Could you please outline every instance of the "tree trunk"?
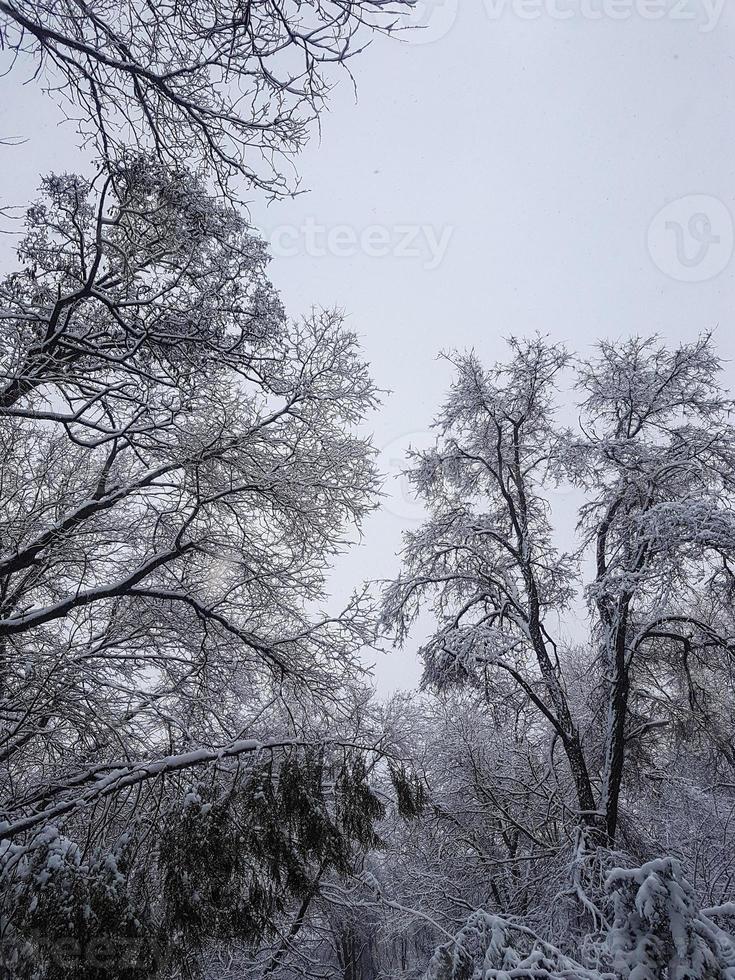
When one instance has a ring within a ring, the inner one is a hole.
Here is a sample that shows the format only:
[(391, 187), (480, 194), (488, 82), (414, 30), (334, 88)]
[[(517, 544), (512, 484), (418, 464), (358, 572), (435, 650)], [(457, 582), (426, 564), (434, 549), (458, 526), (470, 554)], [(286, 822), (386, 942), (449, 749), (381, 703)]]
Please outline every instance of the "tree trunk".
[(626, 644), (628, 617), (628, 601), (621, 599), (613, 639), (606, 657), (610, 679), (605, 755), (605, 764), (602, 805), (605, 816), (605, 832), (608, 846), (614, 845), (617, 831), (620, 793), (624, 769), (625, 749), (625, 730), (629, 690), (629, 673), (626, 661)]

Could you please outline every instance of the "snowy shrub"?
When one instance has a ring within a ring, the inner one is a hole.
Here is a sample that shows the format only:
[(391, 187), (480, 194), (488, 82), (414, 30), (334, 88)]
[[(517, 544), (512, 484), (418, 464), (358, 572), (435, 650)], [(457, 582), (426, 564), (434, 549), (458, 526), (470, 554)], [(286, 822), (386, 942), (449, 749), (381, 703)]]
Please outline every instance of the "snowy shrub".
[(501, 917), (480, 911), (474, 913), (452, 942), (438, 948), (431, 962), (424, 980), (516, 980), (600, 980), (606, 975), (589, 971), (522, 926), (509, 923)]
[(157, 948), (145, 915), (132, 905), (127, 870), (127, 840), (123, 840), (113, 851), (95, 849), (86, 857), (79, 845), (50, 825), (40, 833), (27, 853), (20, 856), (13, 886), (13, 910), (3, 936), (3, 964), (19, 980), (95, 980), (142, 980), (155, 972), (158, 964)]
[(439, 947), (432, 959), (424, 980), (615, 980), (735, 980), (735, 949), (732, 938), (697, 908), (693, 890), (682, 873), (678, 862), (671, 858), (661, 858), (632, 869), (615, 868), (607, 875), (607, 893), (612, 902), (613, 922), (603, 941), (590, 936), (581, 943), (598, 965), (594, 967), (584, 966), (522, 925), (482, 911), (474, 912), (452, 941)]
[(735, 954), (729, 938), (697, 910), (693, 889), (683, 876), (678, 862), (670, 857), (651, 861), (635, 869), (617, 869), (608, 876), (608, 887), (613, 896), (615, 915), (608, 939), (616, 975), (627, 980), (735, 980)]

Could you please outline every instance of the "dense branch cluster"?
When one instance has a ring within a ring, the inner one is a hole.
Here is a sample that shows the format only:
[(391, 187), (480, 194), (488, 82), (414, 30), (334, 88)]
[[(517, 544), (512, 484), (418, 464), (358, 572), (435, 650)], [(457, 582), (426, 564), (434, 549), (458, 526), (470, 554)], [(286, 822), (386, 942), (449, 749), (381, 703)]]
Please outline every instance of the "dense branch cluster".
[[(55, 870), (48, 887), (74, 892), (67, 866), (90, 869), (105, 846), (113, 853), (159, 814), (167, 827), (191, 771), (214, 766), (214, 800), (231, 798), (230, 782), (244, 787), (230, 808), (246, 814), (264, 753), (274, 779), (278, 760), (309, 750), (352, 711), (359, 665), (355, 655), (371, 632), (363, 597), (357, 594), (341, 615), (319, 614), (329, 562), (372, 506), (376, 483), (371, 447), (352, 429), (374, 402), (373, 388), (354, 341), (334, 313), (316, 313), (299, 323), (288, 322), (264, 274), (264, 249), (239, 216), (210, 198), (190, 172), (163, 168), (148, 157), (131, 154), (92, 182), (68, 175), (45, 181), (45, 200), (29, 209), (22, 268), (0, 285), (3, 334), (1, 416), (3, 517), (0, 568), (1, 757), (6, 790), (3, 801), (4, 876), (17, 913), (6, 924), (6, 944), (38, 918), (18, 898), (44, 853)], [(313, 860), (344, 869), (346, 841), (372, 839), (370, 829), (340, 818), (337, 846), (319, 838)], [(58, 868), (58, 821), (86, 831), (86, 846), (70, 837)], [(298, 834), (285, 827), (283, 849), (298, 848)], [(273, 795), (268, 813), (294, 809)], [(297, 888), (286, 875), (286, 894), (304, 891), (303, 872)], [(159, 929), (171, 910), (151, 914)], [(68, 922), (57, 926), (82, 942)], [(153, 853), (169, 854), (154, 840)]]
[(403, 0), (323, 0), (307, 4), (269, 0), (198, 0), (188, 3), (49, 0), (41, 4), (24, 0), (0, 0), (0, 42), (18, 57), (20, 69), (42, 77), (46, 88), (76, 120), (83, 135), (92, 137), (105, 159), (115, 159), (126, 145), (150, 149), (166, 164), (206, 165), (227, 193), (234, 177), (244, 176), (251, 185), (276, 196), (288, 193), (293, 182), (284, 173), (286, 158), (304, 146), (310, 124), (324, 106), (332, 65), (344, 65), (368, 43), (370, 29), (392, 31), (405, 4)]

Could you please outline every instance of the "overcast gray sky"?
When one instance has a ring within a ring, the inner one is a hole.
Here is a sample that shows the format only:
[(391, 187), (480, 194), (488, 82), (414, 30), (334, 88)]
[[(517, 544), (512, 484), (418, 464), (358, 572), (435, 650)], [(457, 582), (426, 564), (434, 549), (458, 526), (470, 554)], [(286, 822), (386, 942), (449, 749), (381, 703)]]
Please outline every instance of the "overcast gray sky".
[[(340, 580), (385, 577), (396, 572), (401, 530), (421, 517), (395, 475), (407, 444), (420, 445), (449, 380), (448, 368), (434, 359), (439, 349), (474, 346), (487, 361), (503, 356), (502, 337), (539, 330), (584, 351), (596, 338), (657, 331), (674, 342), (716, 327), (720, 351), (731, 362), (735, 353), (732, 310), (735, 288), (732, 215), (735, 211), (734, 14), (722, 0), (447, 0), (417, 7), (416, 18), (429, 26), (401, 40), (379, 38), (353, 64), (358, 101), (347, 77), (339, 81), (321, 130), (297, 164), (309, 193), (271, 206), (253, 200), (252, 217), (273, 246), (272, 276), (294, 316), (314, 305), (343, 307), (361, 338), (379, 386), (393, 391), (371, 423), (389, 477), (386, 503), (369, 523), (364, 542), (341, 568)], [(59, 126), (60, 112), (31, 84), (22, 88), (16, 74), (0, 79), (0, 137), (27, 137), (24, 146), (4, 147), (0, 205), (27, 203), (43, 171), (86, 168), (72, 126)], [(377, 683), (382, 692), (415, 684), (419, 671), (413, 647), (378, 660)], [(735, 364), (729, 363), (726, 380), (735, 387)]]

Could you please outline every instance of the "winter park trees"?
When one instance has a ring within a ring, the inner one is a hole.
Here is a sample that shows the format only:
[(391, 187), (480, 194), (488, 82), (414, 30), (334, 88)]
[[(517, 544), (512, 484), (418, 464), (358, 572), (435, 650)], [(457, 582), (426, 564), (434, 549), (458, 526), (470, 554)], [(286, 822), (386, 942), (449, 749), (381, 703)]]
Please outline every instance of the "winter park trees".
[[(345, 58), (369, 11), (361, 5), (291, 9), (276, 7), (7, 5), (0, 10), (2, 44), (72, 106), (102, 155), (96, 179), (60, 174), (44, 181), (45, 199), (30, 209), (19, 269), (2, 283), (2, 679), (2, 969), (12, 976), (143, 976), (170, 971), (193, 974), (214, 943), (252, 942), (299, 920), (323, 875), (349, 871), (354, 847), (374, 844), (373, 822), (383, 808), (367, 782), (376, 739), (363, 737), (356, 652), (369, 634), (364, 597), (357, 595), (343, 613), (319, 613), (329, 561), (372, 506), (376, 483), (371, 447), (353, 432), (375, 397), (352, 336), (331, 312), (289, 323), (265, 274), (265, 249), (231, 205), (212, 195), (206, 176), (228, 195), (238, 174), (273, 194), (286, 189), (278, 155), (298, 148), (327, 88), (321, 69)], [(282, 952), (263, 963), (273, 973)]]
[[(673, 349), (645, 338), (604, 343), (585, 361), (542, 339), (512, 342), (510, 362), (486, 369), (475, 354), (453, 356), (456, 380), (436, 420), (436, 447), (412, 457), (410, 475), (428, 518), (406, 536), (402, 573), (384, 592), (384, 634), (406, 643), (421, 608), (432, 613), (431, 635), (421, 643), (426, 691), (380, 703), (365, 686), (363, 651), (376, 645), (377, 609), (366, 587), (339, 611), (327, 593), (330, 568), (378, 504), (379, 476), (362, 423), (378, 402), (355, 338), (334, 311), (289, 320), (266, 273), (266, 249), (234, 202), (245, 188), (282, 196), (294, 185), (284, 157), (301, 146), (328, 93), (328, 71), (360, 50), (371, 26), (390, 31), (402, 2), (120, 4), (0, 0), (0, 41), (13, 69), (41, 79), (100, 152), (94, 175), (51, 174), (27, 214), (18, 263), (0, 282), (0, 976), (25, 980), (133, 980), (203, 976), (211, 980), (509, 980), (710, 980), (735, 978), (733, 938), (733, 652), (735, 429), (711, 337)], [(577, 531), (548, 501), (561, 483), (579, 503)], [(580, 417), (565, 428), (557, 410), (571, 383)]]
[[(370, 707), (360, 686), (358, 652), (374, 635), (364, 594), (339, 615), (320, 614), (329, 562), (373, 505), (377, 481), (370, 444), (355, 431), (376, 395), (353, 338), (333, 313), (288, 322), (264, 273), (265, 251), (246, 223), (188, 171), (130, 151), (91, 181), (71, 175), (52, 177), (28, 215), (20, 268), (2, 282), (2, 677), (2, 930), (4, 967), (10, 976), (107, 976), (314, 977), (547, 978), (732, 977), (735, 959), (725, 924), (732, 911), (732, 499), (734, 434), (711, 337), (673, 350), (653, 340), (603, 344), (591, 361), (576, 361), (546, 341), (512, 342), (512, 362), (487, 371), (473, 354), (456, 358), (457, 380), (438, 419), (436, 447), (415, 457), (411, 478), (428, 508), (427, 523), (407, 535), (404, 573), (385, 593), (385, 625), (404, 640), (421, 603), (432, 602), (437, 627), (423, 647), (427, 684), (439, 697)], [(547, 491), (562, 479), (581, 496), (578, 546), (559, 550)], [(589, 641), (571, 641), (562, 628), (588, 571)], [(567, 369), (580, 393), (578, 428), (562, 428), (553, 411)]]

